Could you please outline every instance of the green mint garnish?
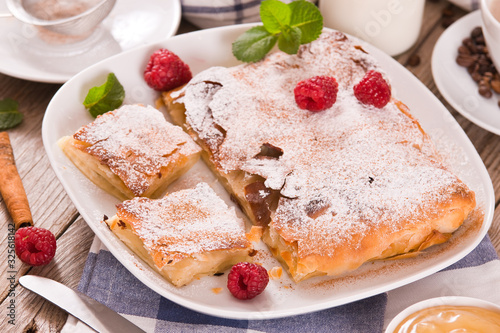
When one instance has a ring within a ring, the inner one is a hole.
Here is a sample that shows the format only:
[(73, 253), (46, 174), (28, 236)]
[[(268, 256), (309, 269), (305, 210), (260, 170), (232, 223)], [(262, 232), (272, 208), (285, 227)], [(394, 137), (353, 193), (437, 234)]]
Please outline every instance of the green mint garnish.
[(250, 29), (238, 38), (232, 45), (233, 53), (237, 59), (247, 62), (255, 62), (263, 58), (273, 47), (278, 39), (278, 37), (269, 33), (263, 26), (258, 26)]
[(6, 99), (0, 100), (0, 130), (4, 130), (15, 127), (21, 123), (23, 119), (23, 114), (18, 111), (18, 104), (15, 100), (8, 98), (4, 98)]
[(103, 85), (94, 87), (90, 89), (83, 103), (93, 117), (97, 117), (97, 116), (116, 109), (122, 105), (125, 95), (124, 89), (113, 72), (108, 75), (106, 82)]
[(286, 4), (278, 0), (266, 0), (261, 3), (260, 10), (260, 15), (263, 25), (256, 27), (250, 29), (236, 39), (232, 46), (232, 50), (234, 55), (238, 60), (246, 62), (255, 62), (261, 60), (274, 46), (277, 42), (280, 50), (289, 54), (296, 54), (301, 44), (309, 43), (318, 38), (321, 33), (323, 26), (323, 18), (318, 8), (312, 3), (305, 0), (297, 0), (290, 3)]

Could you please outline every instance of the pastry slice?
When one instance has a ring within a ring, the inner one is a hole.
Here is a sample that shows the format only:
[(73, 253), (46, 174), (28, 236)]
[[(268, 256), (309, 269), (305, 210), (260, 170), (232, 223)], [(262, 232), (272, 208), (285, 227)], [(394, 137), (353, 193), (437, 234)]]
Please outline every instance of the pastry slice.
[(68, 157), (90, 180), (103, 189), (123, 201), (137, 196), (150, 197), (157, 197), (164, 193), (167, 186), (185, 172), (199, 159), (200, 149), (186, 133), (179, 127), (167, 122), (161, 112), (150, 106), (132, 105), (125, 105), (120, 108), (97, 117), (95, 121), (79, 129), (74, 135), (61, 138), (57, 143)]
[[(353, 88), (371, 69), (387, 76), (370, 55), (341, 32), (325, 30), (317, 40), (301, 47), (295, 56), (276, 51), (259, 62), (229, 68), (213, 67), (198, 74), (184, 87), (163, 93), (163, 98), (173, 120), (187, 131), (203, 149), (203, 158), (237, 201), (254, 224), (265, 228), (263, 240), (297, 282), (319, 275), (337, 276), (352, 271), (369, 261), (400, 256), (410, 256), (432, 245), (444, 242), (459, 228), (475, 206), (475, 194), (443, 162), (430, 139), (404, 104), (393, 97), (386, 106), (379, 108), (361, 103), (354, 95)], [(320, 75), (335, 77), (339, 85), (334, 106), (318, 112), (299, 109), (294, 98), (294, 89), (299, 82)]]
[(136, 198), (129, 200), (117, 205), (117, 215), (105, 221), (112, 231), (130, 248), (141, 258), (173, 284), (179, 287), (187, 284), (196, 278), (221, 272), (239, 262), (250, 261), (253, 253), (251, 242), (258, 230), (254, 228), (247, 236), (244, 221), (237, 217), (234, 208), (229, 208), (206, 183), (200, 183), (193, 189), (186, 189), (171, 193), (160, 199)]

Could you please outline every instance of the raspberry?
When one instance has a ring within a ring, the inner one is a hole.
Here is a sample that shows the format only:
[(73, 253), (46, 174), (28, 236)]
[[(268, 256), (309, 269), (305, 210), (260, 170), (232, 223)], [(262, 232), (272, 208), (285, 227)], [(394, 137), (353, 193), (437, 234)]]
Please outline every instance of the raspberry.
[(159, 49), (152, 54), (144, 72), (144, 78), (148, 86), (158, 91), (167, 91), (178, 87), (186, 83), (191, 80), (192, 76), (189, 66), (182, 61), (176, 54), (166, 49)]
[(390, 101), (391, 97), (391, 88), (387, 82), (384, 79), (380, 73), (372, 70), (368, 71), (360, 82), (354, 86), (354, 94), (359, 101), (364, 104), (371, 105), (375, 106), (377, 108), (381, 108), (385, 106)]
[(56, 240), (54, 235), (49, 230), (35, 227), (24, 227), (17, 230), (15, 234), (15, 250), (18, 257), (25, 263), (34, 266), (39, 266), (48, 264), (54, 257), (56, 249)]
[(336, 78), (325, 76), (317, 76), (301, 81), (297, 84), (294, 90), (295, 100), (299, 108), (311, 111), (321, 111), (331, 107), (335, 103), (338, 90), (338, 84), (335, 79)]
[(232, 267), (228, 277), (227, 287), (234, 297), (244, 300), (253, 298), (263, 292), (269, 281), (269, 277), (266, 269), (260, 265), (246, 262), (240, 262)]

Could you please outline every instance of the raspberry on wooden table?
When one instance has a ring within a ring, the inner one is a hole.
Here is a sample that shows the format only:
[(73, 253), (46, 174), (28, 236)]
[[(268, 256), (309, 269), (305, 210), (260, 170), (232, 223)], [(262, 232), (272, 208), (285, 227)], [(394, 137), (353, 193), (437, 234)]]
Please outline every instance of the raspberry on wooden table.
[(361, 103), (374, 106), (378, 108), (381, 108), (388, 104), (391, 98), (391, 88), (389, 84), (385, 80), (380, 73), (373, 70), (369, 70), (365, 75), (361, 81), (353, 87), (355, 96)]
[(166, 49), (159, 49), (152, 54), (144, 72), (144, 78), (148, 86), (158, 91), (167, 91), (178, 87), (190, 81), (192, 77), (192, 74), (188, 65), (183, 62), (176, 54)]
[(15, 250), (17, 255), (23, 262), (32, 266), (39, 266), (48, 264), (54, 257), (56, 250), (56, 240), (54, 235), (48, 229), (33, 227), (24, 227), (17, 230), (15, 234)]
[(241, 262), (232, 267), (228, 276), (227, 287), (234, 297), (244, 300), (253, 298), (263, 292), (269, 281), (268, 271), (260, 265), (246, 262)]
[(338, 84), (335, 79), (335, 78), (327, 76), (317, 76), (301, 81), (297, 84), (294, 90), (295, 100), (300, 109), (306, 109), (310, 111), (321, 111), (330, 108), (336, 101), (338, 89)]

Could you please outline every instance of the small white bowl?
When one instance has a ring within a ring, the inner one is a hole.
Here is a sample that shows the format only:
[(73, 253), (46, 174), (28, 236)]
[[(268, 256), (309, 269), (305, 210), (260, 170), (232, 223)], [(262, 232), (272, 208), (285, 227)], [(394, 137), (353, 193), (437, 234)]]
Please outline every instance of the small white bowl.
[(391, 321), (387, 327), (384, 333), (393, 333), (399, 324), (409, 316), (414, 313), (421, 310), (432, 307), (437, 306), (447, 305), (462, 306), (472, 306), (495, 311), (500, 312), (500, 306), (490, 302), (475, 298), (470, 297), (456, 296), (446, 296), (444, 297), (439, 297), (425, 300), (412, 305), (407, 308), (401, 312), (395, 317)]

